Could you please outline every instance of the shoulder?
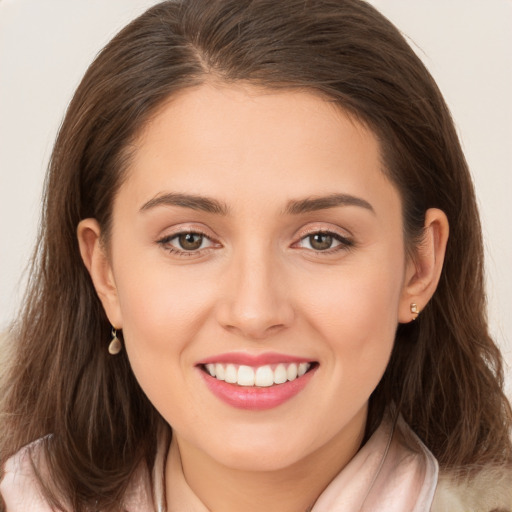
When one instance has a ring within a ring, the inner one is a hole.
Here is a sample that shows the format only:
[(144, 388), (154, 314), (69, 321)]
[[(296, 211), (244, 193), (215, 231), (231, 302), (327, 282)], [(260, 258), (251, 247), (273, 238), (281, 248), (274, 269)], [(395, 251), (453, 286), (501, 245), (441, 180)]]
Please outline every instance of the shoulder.
[[(46, 463), (44, 443), (48, 441), (49, 435), (24, 447), (7, 460), (3, 468), (3, 476), (0, 481), (0, 495), (4, 503), (4, 509), (0, 499), (0, 511), (15, 512), (54, 512), (55, 510), (47, 499), (41, 485), (39, 476), (48, 481), (50, 472)], [(141, 464), (134, 473), (127, 488), (122, 505), (127, 512), (149, 512), (154, 510), (153, 504), (152, 483), (151, 477), (145, 465)], [(72, 509), (65, 498), (60, 498), (66, 511)]]
[(38, 479), (33, 461), (41, 457), (43, 440), (39, 440), (23, 448), (13, 456), (7, 460), (3, 469), (3, 477), (0, 483), (0, 494), (4, 501), (7, 512), (52, 512), (52, 508), (45, 499)]
[(450, 472), (440, 472), (438, 484), (432, 505), (431, 512), (443, 512), (448, 510), (454, 512), (512, 512), (512, 467), (489, 467), (480, 469), (474, 476), (461, 478)]

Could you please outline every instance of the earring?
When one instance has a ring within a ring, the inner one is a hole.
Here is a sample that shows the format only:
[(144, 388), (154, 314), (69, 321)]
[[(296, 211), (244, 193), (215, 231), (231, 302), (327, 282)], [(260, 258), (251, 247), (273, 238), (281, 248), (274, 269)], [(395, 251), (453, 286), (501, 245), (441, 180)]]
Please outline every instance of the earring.
[(111, 355), (117, 355), (122, 349), (122, 345), (120, 341), (117, 336), (117, 332), (116, 328), (112, 327), (111, 334), (112, 335), (112, 339), (108, 347), (108, 350)]
[(410, 306), (410, 310), (413, 315), (415, 315), (413, 319), (414, 320), (417, 318), (420, 312), (420, 311), (416, 303), (411, 303)]

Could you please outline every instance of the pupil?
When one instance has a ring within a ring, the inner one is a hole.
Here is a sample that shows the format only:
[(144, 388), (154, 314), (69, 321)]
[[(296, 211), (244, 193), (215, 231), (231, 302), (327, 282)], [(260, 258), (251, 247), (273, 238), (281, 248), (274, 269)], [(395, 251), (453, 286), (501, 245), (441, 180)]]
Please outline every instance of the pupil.
[(196, 250), (200, 248), (203, 239), (203, 235), (195, 233), (187, 233), (179, 236), (179, 242), (181, 247), (186, 250)]
[(310, 236), (310, 243), (313, 248), (317, 250), (326, 250), (330, 248), (332, 244), (333, 239), (334, 238), (330, 235), (318, 233)]

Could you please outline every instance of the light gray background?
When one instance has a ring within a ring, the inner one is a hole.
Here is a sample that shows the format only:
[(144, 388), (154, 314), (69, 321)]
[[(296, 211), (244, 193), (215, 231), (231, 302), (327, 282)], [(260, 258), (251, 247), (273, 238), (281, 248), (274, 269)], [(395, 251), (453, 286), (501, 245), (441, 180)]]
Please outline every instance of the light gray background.
[[(68, 102), (84, 71), (101, 47), (127, 22), (155, 2), (150, 0), (0, 0), (0, 330), (5, 328), (14, 315), (20, 300), (26, 276), (22, 277), (36, 234), (43, 178), (55, 135)], [(437, 81), (452, 111), (476, 185), (484, 228), (491, 331), (501, 346), (508, 363), (512, 364), (512, 229), (510, 225), (512, 194), (512, 0), (372, 0), (373, 4), (387, 16), (404, 32)]]

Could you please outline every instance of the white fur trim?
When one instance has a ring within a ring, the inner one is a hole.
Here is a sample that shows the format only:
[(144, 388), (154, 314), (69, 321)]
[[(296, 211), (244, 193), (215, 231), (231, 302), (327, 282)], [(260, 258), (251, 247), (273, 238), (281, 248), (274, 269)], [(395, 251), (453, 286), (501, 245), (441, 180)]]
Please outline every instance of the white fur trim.
[(475, 477), (458, 480), (450, 474), (442, 473), (440, 475), (436, 492), (432, 506), (431, 512), (512, 512), (512, 469), (496, 468), (486, 468), (477, 473)]

